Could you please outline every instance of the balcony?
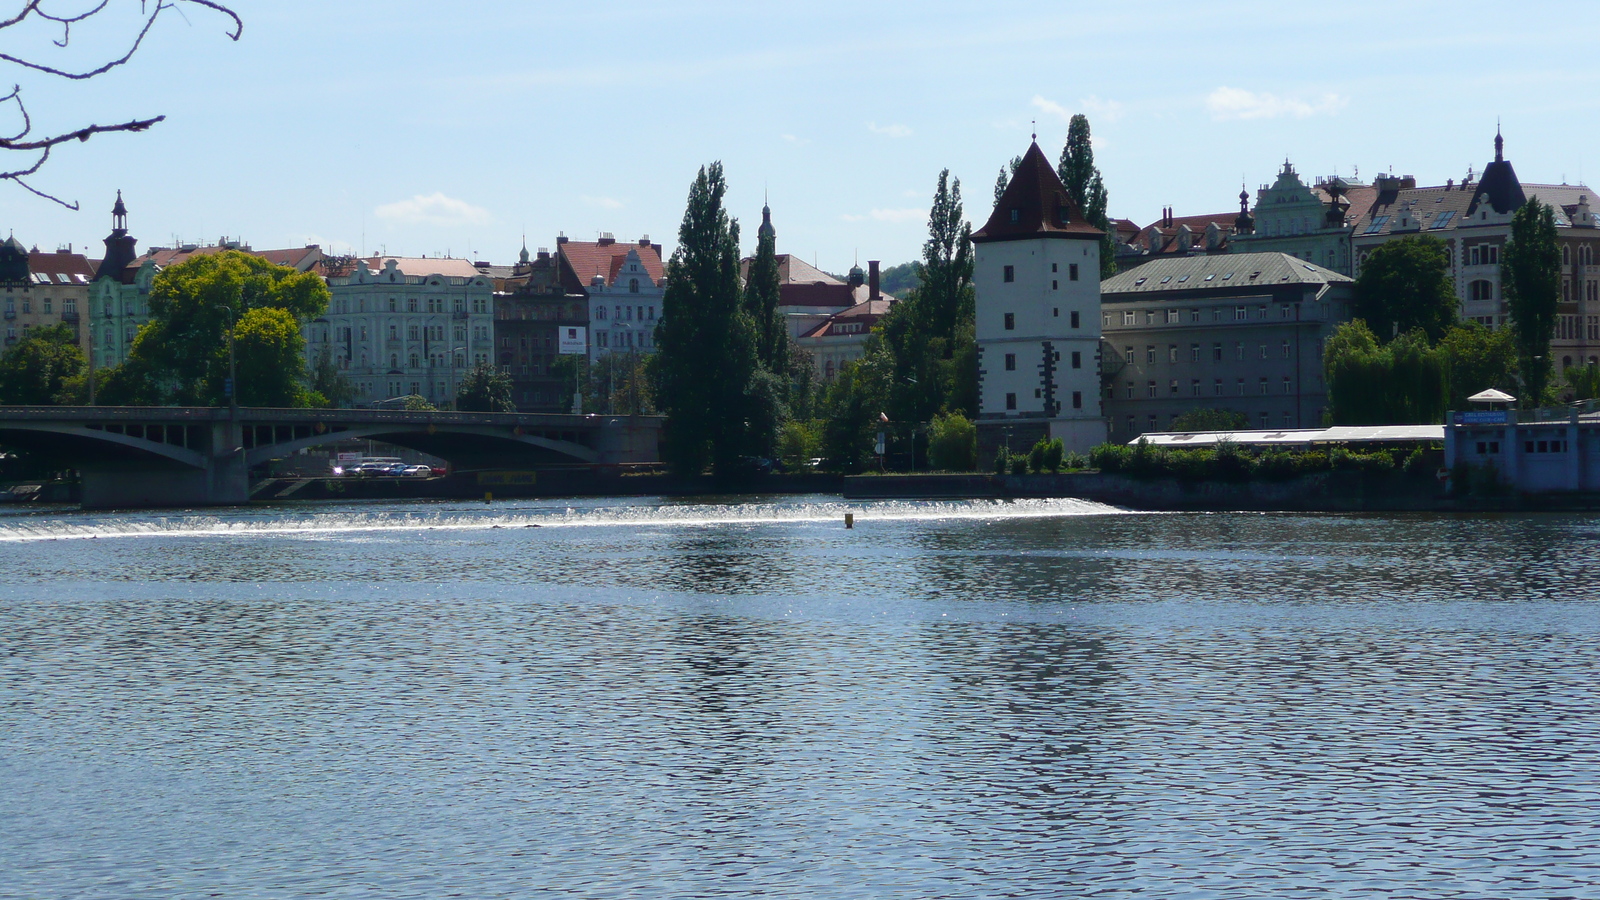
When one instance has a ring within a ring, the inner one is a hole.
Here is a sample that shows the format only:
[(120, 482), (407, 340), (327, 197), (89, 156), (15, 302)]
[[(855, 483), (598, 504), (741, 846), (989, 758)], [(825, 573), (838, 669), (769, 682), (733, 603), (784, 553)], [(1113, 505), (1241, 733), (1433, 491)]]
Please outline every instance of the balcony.
[(75, 323), (79, 322), (79, 314), (74, 310), (64, 310), (61, 314), (61, 321), (68, 323)]
[(9, 320), (15, 319), (17, 315), (16, 311), (13, 309), (6, 309), (4, 312), (4, 319)]
[(452, 318), (458, 320), (465, 320), (469, 318), (469, 313), (464, 310), (458, 310), (452, 313)]

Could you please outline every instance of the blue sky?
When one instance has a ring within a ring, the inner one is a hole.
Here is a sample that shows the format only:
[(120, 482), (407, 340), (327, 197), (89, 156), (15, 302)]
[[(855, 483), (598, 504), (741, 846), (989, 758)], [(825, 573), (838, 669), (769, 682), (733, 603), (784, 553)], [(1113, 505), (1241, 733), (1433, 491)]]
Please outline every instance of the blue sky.
[[(1391, 171), (1440, 184), (1490, 160), (1496, 117), (1504, 123), (1507, 154), (1525, 181), (1600, 180), (1600, 153), (1593, 150), (1600, 75), (1590, 51), (1600, 30), (1591, 2), (1212, 2), (1204, 4), (1048, 2), (790, 3), (707, 2), (570, 4), (399, 0), (236, 0), (246, 26), (240, 43), (226, 40), (223, 19), (198, 8), (164, 18), (134, 63), (92, 83), (67, 84), (17, 72), (40, 130), (161, 113), (169, 119), (145, 134), (102, 136), (61, 149), (33, 184), (85, 206), (69, 213), (13, 187), (0, 186), (0, 225), (31, 246), (100, 245), (116, 189), (124, 190), (140, 246), (241, 236), (258, 248), (302, 245), (513, 260), (525, 231), (530, 249), (610, 231), (623, 240), (647, 234), (671, 248), (697, 166), (720, 158), (730, 181), (729, 203), (751, 248), (765, 190), (773, 208), (780, 248), (841, 272), (857, 257), (899, 263), (918, 255), (933, 187), (942, 167), (961, 179), (969, 219), (982, 223), (999, 166), (1026, 148), (1033, 120), (1047, 154), (1057, 156), (1072, 112), (1089, 114), (1114, 214), (1147, 224), (1168, 204), (1181, 215), (1233, 209), (1240, 186), (1269, 183), (1286, 156), (1307, 176)], [(127, 19), (76, 32), (69, 54), (81, 60), (112, 44)], [(5, 34), (9, 53), (37, 45), (43, 32)]]

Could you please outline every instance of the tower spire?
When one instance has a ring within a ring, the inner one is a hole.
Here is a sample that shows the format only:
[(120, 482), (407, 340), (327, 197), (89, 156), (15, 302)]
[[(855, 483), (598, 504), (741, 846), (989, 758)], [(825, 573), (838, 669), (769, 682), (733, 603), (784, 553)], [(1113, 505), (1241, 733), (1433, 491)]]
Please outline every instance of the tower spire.
[(1497, 116), (1497, 129), (1494, 143), (1495, 149), (1495, 161), (1499, 162), (1503, 161), (1503, 140), (1499, 118)]

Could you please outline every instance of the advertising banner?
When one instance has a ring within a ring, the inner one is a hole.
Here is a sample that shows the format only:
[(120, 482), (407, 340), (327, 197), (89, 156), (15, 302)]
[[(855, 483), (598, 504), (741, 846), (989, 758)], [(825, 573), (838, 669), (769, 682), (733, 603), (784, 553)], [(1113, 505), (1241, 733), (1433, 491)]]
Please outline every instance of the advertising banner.
[(561, 326), (558, 330), (558, 353), (564, 355), (583, 355), (587, 353), (587, 328), (582, 326)]

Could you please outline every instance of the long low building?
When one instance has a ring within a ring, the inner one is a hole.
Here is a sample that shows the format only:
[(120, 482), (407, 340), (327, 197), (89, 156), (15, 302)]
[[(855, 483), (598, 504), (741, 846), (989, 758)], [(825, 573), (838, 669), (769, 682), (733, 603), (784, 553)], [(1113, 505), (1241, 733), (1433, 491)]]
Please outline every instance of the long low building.
[(1127, 443), (1133, 444), (1143, 440), (1154, 446), (1173, 448), (1210, 448), (1226, 443), (1257, 448), (1284, 447), (1309, 447), (1315, 445), (1378, 444), (1431, 444), (1445, 440), (1445, 425), (1375, 425), (1371, 426), (1336, 426), (1313, 429), (1245, 430), (1206, 432), (1165, 432), (1145, 433)]

